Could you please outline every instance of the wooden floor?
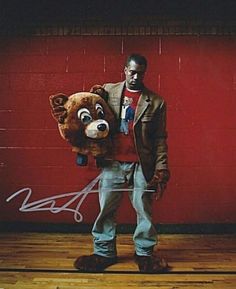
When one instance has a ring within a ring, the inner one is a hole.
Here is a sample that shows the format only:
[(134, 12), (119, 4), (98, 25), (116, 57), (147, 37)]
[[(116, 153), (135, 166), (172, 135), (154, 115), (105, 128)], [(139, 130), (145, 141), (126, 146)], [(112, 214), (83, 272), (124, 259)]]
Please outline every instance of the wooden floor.
[(119, 260), (119, 263), (112, 266), (104, 273), (90, 274), (79, 273), (73, 267), (74, 260), (80, 255), (92, 253), (92, 239), (90, 235), (70, 234), (40, 233), (0, 233), (0, 289), (52, 289), (91, 288), (95, 289), (108, 288), (133, 288), (188, 289), (202, 288), (205, 289), (213, 288), (222, 289), (236, 289), (236, 235), (160, 235), (159, 239), (158, 254), (167, 259), (171, 268), (170, 272), (162, 274), (140, 274), (133, 260), (133, 255), (134, 249), (131, 235), (119, 235), (117, 239)]

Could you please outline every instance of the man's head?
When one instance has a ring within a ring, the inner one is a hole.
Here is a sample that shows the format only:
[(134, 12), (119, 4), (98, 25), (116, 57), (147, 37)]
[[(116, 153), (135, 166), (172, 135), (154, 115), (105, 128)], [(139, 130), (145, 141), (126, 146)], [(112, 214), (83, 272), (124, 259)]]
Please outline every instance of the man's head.
[(141, 55), (137, 54), (131, 54), (127, 59), (124, 71), (126, 78), (126, 87), (129, 89), (136, 90), (141, 89), (143, 85), (143, 81), (147, 66), (147, 61), (145, 57)]

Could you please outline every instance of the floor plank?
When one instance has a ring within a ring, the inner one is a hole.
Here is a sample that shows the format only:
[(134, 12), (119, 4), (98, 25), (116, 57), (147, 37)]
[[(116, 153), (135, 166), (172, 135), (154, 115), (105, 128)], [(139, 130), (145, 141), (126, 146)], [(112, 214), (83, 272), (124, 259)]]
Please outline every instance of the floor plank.
[(93, 274), (71, 273), (41, 273), (35, 272), (21, 273), (17, 272), (13, 273), (5, 272), (0, 272), (0, 284), (1, 288), (12, 289), (51, 289), (94, 288), (98, 289), (103, 288), (134, 288), (143, 288), (147, 289), (151, 288), (170, 289), (175, 289), (179, 288), (190, 289), (202, 288), (208, 289), (212, 288), (227, 289), (235, 289), (236, 281), (236, 276), (223, 274), (222, 275), (214, 274), (199, 274), (195, 275), (189, 274), (161, 274), (157, 275), (139, 274), (114, 274), (110, 273), (106, 274)]
[[(74, 260), (80, 255), (88, 254), (92, 254), (92, 240), (91, 235), (87, 234), (83, 235), (75, 234), (65, 234), (23, 233), (6, 233), (0, 235), (0, 268), (37, 269), (65, 269), (74, 270), (73, 265)], [(157, 253), (168, 260), (172, 272), (189, 271), (195, 271), (199, 272), (204, 271), (216, 272), (221, 271), (236, 271), (236, 235), (160, 235), (159, 240), (159, 244), (157, 247)], [(133, 261), (133, 255), (134, 249), (131, 235), (122, 234), (117, 237), (119, 261), (120, 262), (107, 269), (111, 271), (137, 271), (137, 267)]]
[(103, 274), (86, 274), (77, 272), (73, 266), (74, 260), (80, 255), (92, 253), (92, 239), (90, 234), (32, 233), (0, 233), (0, 288), (9, 289), (36, 289), (40, 288), (49, 289), (93, 288), (97, 289), (104, 288), (144, 288), (176, 289), (180, 288), (189, 289), (203, 288), (232, 289), (236, 288), (236, 235), (159, 235), (159, 243), (156, 253), (167, 259), (171, 268), (170, 272), (163, 274), (140, 274), (133, 260), (133, 255), (134, 247), (131, 235), (124, 234), (118, 235), (117, 240), (119, 263), (112, 266)]

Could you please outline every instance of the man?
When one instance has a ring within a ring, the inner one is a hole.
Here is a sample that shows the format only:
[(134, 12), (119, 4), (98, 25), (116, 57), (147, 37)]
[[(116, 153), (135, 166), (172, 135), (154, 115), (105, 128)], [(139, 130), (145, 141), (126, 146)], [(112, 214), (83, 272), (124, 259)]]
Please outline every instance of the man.
[(105, 84), (103, 87), (108, 94), (108, 102), (118, 121), (121, 122), (122, 106), (129, 97), (131, 107), (134, 112), (132, 117), (128, 119), (128, 130), (121, 130), (114, 135), (114, 149), (108, 159), (104, 160), (103, 164), (102, 175), (99, 186), (99, 192), (100, 212), (94, 224), (92, 232), (94, 239), (94, 254), (89, 256), (81, 256), (75, 262), (75, 267), (81, 271), (90, 272), (100, 272), (109, 266), (117, 262), (115, 222), (115, 215), (118, 207), (125, 187), (128, 188), (130, 200), (137, 214), (137, 225), (133, 237), (135, 248), (134, 258), (139, 268), (140, 272), (151, 273), (160, 272), (167, 269), (167, 263), (153, 254), (154, 248), (156, 244), (157, 234), (151, 220), (151, 207), (153, 198), (160, 199), (166, 187), (167, 182), (169, 178), (169, 174), (167, 158), (166, 107), (164, 100), (144, 86), (143, 81), (147, 67), (147, 60), (141, 55), (137, 54), (133, 54), (128, 57), (124, 70), (126, 81), (114, 84)]

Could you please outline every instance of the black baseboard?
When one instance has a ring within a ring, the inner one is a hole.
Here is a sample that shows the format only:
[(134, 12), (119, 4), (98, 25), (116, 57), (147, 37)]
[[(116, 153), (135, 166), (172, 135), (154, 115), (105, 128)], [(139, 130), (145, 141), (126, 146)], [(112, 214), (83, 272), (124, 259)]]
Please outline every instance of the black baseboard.
[[(0, 225), (0, 232), (27, 232), (64, 233), (90, 233), (92, 228), (92, 224), (67, 224), (43, 223), (21, 222), (2, 222)], [(236, 234), (236, 223), (210, 223), (212, 224), (205, 223), (202, 224), (156, 224), (156, 229), (159, 234)], [(117, 234), (132, 234), (135, 229), (135, 225), (131, 224), (119, 224), (117, 227)]]

